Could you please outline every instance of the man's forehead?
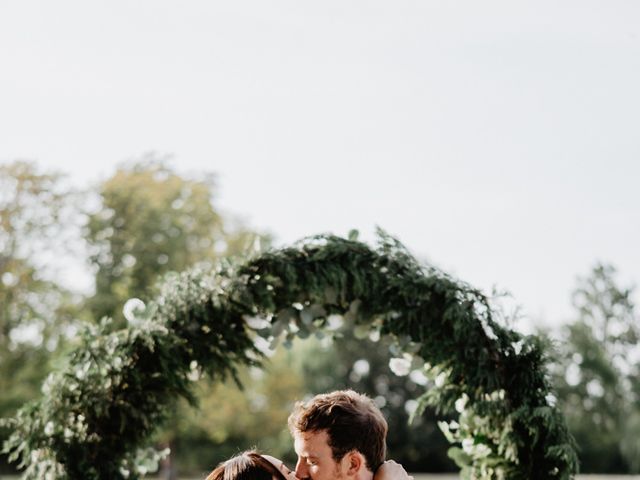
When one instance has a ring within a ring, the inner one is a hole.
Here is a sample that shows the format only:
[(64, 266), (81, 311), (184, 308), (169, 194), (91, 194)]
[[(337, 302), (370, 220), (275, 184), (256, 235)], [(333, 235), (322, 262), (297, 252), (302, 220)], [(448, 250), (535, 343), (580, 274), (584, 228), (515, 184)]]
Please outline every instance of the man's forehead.
[(294, 447), (297, 454), (307, 456), (320, 455), (330, 448), (328, 444), (328, 436), (325, 430), (320, 431), (298, 432), (294, 433)]

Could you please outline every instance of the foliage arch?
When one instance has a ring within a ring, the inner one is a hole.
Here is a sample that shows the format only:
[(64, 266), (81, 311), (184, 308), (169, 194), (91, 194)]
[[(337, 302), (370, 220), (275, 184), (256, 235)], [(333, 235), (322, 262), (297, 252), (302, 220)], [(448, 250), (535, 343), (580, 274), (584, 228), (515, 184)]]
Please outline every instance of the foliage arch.
[(400, 243), (381, 232), (376, 249), (355, 240), (331, 236), (314, 236), (287, 248), (264, 253), (238, 266), (226, 261), (211, 270), (195, 269), (166, 279), (158, 298), (138, 314), (129, 328), (113, 331), (108, 320), (86, 328), (80, 346), (71, 354), (65, 367), (48, 378), (40, 401), (23, 407), (8, 423), (14, 430), (4, 447), (13, 460), (21, 461), (27, 479), (133, 479), (143, 476), (160, 454), (140, 447), (163, 418), (168, 404), (179, 395), (193, 400), (190, 392), (193, 379), (202, 373), (218, 379), (234, 375), (239, 364), (260, 364), (263, 356), (254, 343), (257, 334), (270, 340), (326, 330), (329, 315), (342, 314), (358, 324), (394, 337), (405, 361), (422, 366), (432, 382), (420, 401), (421, 406), (432, 405), (442, 412), (458, 413), (457, 421), (440, 425), (452, 445), (451, 455), (460, 466), (464, 479), (569, 479), (578, 471), (574, 443), (552, 399), (546, 375), (544, 349), (539, 338), (523, 336), (498, 324), (484, 294), (429, 267), (421, 266)]

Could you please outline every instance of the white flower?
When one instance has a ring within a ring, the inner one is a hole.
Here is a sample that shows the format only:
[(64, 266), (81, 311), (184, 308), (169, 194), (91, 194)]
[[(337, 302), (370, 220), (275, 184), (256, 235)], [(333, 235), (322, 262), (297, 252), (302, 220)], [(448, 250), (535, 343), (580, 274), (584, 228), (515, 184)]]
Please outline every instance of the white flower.
[(472, 454), (473, 453), (474, 439), (472, 438), (466, 438), (462, 440), (462, 447), (464, 452), (468, 454)]
[(422, 370), (413, 370), (410, 374), (410, 379), (415, 383), (422, 386), (427, 385), (429, 379), (428, 378), (424, 373)]
[(45, 426), (45, 427), (44, 431), (45, 435), (50, 436), (54, 433), (54, 423), (51, 421), (49, 421)]
[(47, 396), (50, 394), (55, 383), (56, 378), (54, 374), (52, 373), (47, 376), (42, 386), (42, 391), (43, 395)]
[(512, 345), (513, 349), (514, 347), (514, 352), (516, 355), (520, 355), (521, 352), (524, 345), (524, 341), (523, 340), (519, 340), (521, 341), (515, 342)]
[(82, 380), (86, 378), (87, 374), (89, 371), (91, 366), (91, 362), (87, 361), (82, 365), (78, 366), (75, 370), (75, 375), (78, 380)]
[(271, 324), (267, 319), (258, 317), (245, 317), (245, 322), (248, 327), (255, 330), (260, 330), (266, 328), (268, 328)]
[(411, 361), (406, 358), (391, 358), (389, 362), (389, 367), (394, 374), (398, 376), (406, 376), (410, 373), (411, 365)]
[(353, 372), (360, 377), (369, 375), (370, 370), (370, 366), (369, 362), (365, 359), (360, 359), (353, 363)]
[(444, 372), (440, 372), (435, 379), (435, 383), (436, 387), (440, 388), (444, 386), (448, 377), (448, 373)]
[(414, 414), (417, 409), (419, 405), (418, 401), (414, 400), (410, 400), (406, 401), (404, 406), (406, 413), (410, 416)]
[(467, 395), (463, 394), (460, 398), (456, 400), (455, 404), (455, 408), (458, 413), (462, 413), (464, 410), (467, 403), (469, 399)]
[(187, 372), (187, 377), (189, 380), (194, 382), (199, 380), (201, 376), (201, 369), (199, 366), (197, 361), (194, 360), (190, 362), (190, 369), (188, 373)]
[(135, 325), (139, 323), (137, 316), (143, 313), (146, 307), (143, 301), (137, 298), (130, 298), (125, 304), (123, 308), (123, 312), (124, 316), (128, 322)]
[(505, 390), (501, 389), (491, 393), (489, 397), (490, 400), (496, 402), (502, 400), (504, 400), (505, 396)]
[(123, 364), (122, 358), (120, 356), (116, 356), (113, 360), (113, 365), (115, 369), (121, 369), (121, 368)]
[(261, 337), (256, 337), (254, 340), (254, 345), (260, 352), (268, 357), (272, 357), (275, 353), (275, 345), (271, 346), (273, 342)]
[(344, 324), (344, 320), (342, 316), (334, 314), (327, 316), (327, 323), (326, 330), (332, 331), (339, 330)]
[(491, 453), (491, 449), (488, 445), (481, 443), (474, 446), (474, 456), (477, 458), (483, 458), (489, 456)]

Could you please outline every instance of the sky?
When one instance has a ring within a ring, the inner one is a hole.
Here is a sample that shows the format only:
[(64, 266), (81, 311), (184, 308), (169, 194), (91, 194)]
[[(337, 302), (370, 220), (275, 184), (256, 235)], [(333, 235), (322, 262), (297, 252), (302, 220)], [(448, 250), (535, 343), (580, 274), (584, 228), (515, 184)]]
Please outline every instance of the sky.
[(282, 245), (312, 234), (327, 232), (345, 235), (354, 227), (369, 241), (378, 225), (405, 243), (417, 256), (482, 289), (507, 289), (529, 322), (550, 324), (571, 318), (570, 294), (579, 275), (585, 276), (597, 260), (617, 265), (622, 285), (640, 280), (640, 87), (640, 2), (618, 0), (454, 1), (354, 0), (290, 1), (236, 0), (232, 2), (148, 0), (70, 1), (3, 0), (0, 5), (0, 162), (28, 159), (69, 174), (74, 185), (87, 188), (112, 175), (118, 163), (152, 153), (171, 156), (179, 172), (216, 172), (218, 181), (215, 204), (256, 228), (273, 233)]

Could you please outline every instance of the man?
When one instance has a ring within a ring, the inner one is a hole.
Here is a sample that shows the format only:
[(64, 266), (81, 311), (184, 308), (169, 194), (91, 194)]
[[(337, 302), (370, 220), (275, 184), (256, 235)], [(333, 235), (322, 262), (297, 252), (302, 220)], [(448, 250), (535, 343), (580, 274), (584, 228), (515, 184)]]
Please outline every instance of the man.
[[(294, 475), (301, 480), (373, 480), (374, 472), (385, 462), (386, 448), (387, 423), (379, 409), (370, 398), (350, 390), (345, 390), (318, 395), (307, 402), (298, 402), (289, 418), (289, 428), (294, 440), (294, 446), (298, 459)], [(394, 468), (395, 464), (385, 468)]]

